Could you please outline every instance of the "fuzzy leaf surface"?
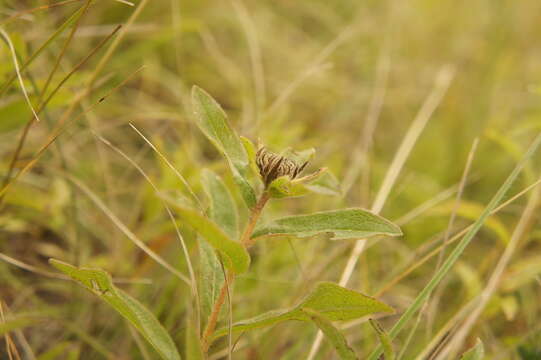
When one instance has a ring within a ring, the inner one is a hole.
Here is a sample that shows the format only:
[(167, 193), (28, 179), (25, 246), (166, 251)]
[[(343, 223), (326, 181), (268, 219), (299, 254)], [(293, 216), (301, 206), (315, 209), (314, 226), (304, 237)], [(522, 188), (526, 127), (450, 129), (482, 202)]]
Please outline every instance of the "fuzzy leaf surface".
[[(383, 312), (388, 313), (394, 312), (394, 309), (382, 302), (376, 299), (342, 287), (334, 283), (328, 282), (320, 282), (308, 296), (293, 308), (280, 310), (275, 310), (262, 314), (250, 319), (240, 321), (233, 325), (232, 330), (233, 333), (274, 325), (281, 322), (289, 320), (308, 321), (312, 320), (308, 312), (315, 312), (324, 318), (329, 321), (344, 320), (352, 320), (370, 314)], [(229, 328), (224, 328), (215, 332), (213, 339), (227, 335)]]
[(225, 267), (232, 270), (236, 273), (242, 273), (248, 270), (250, 262), (250, 256), (244, 247), (238, 242), (231, 239), (218, 225), (208, 218), (204, 216), (197, 211), (170, 197), (166, 196), (161, 196), (173, 206), (182, 219), (192, 227), (215, 249), (223, 256), (224, 264)]
[(111, 277), (108, 273), (101, 269), (83, 268), (78, 268), (74, 266), (54, 259), (49, 259), (50, 264), (99, 297), (107, 303), (133, 325), (153, 347), (158, 353), (162, 359), (169, 360), (180, 360), (180, 356), (173, 341), (167, 332), (149, 310), (136, 300), (113, 285)]
[(235, 182), (238, 186), (242, 196), (249, 208), (252, 208), (256, 202), (255, 192), (247, 180), (246, 176), (249, 166), (248, 156), (240, 139), (236, 133), (230, 126), (226, 114), (219, 104), (207, 93), (195, 85), (192, 89), (192, 102), (198, 125), (202, 132), (225, 157), (229, 164)]
[(267, 235), (293, 235), (299, 237), (308, 237), (323, 233), (334, 233), (333, 239), (364, 238), (377, 235), (399, 236), (403, 234), (398, 226), (380, 216), (362, 209), (353, 208), (348, 209), (320, 212), (307, 215), (300, 215), (281, 218), (264, 225), (257, 227), (253, 233), (252, 238)]
[(231, 194), (219, 176), (206, 168), (202, 173), (202, 184), (210, 200), (211, 205), (210, 210), (210, 216), (212, 220), (218, 224), (227, 235), (233, 239), (238, 239), (238, 214), (236, 205)]

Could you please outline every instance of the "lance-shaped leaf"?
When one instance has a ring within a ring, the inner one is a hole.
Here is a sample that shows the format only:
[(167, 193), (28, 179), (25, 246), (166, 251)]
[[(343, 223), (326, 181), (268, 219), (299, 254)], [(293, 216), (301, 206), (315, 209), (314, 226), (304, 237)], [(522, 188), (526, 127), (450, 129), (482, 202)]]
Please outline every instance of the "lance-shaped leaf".
[(242, 143), (238, 136), (228, 123), (226, 114), (218, 103), (207, 93), (195, 85), (192, 89), (192, 102), (198, 125), (201, 130), (205, 135), (225, 157), (229, 164), (232, 172), (233, 178), (238, 186), (245, 202), (250, 208), (254, 206), (256, 202), (255, 192), (245, 177), (248, 171), (249, 165), (248, 156)]
[(210, 200), (210, 218), (217, 223), (227, 235), (234, 239), (238, 238), (238, 217), (237, 208), (231, 194), (223, 182), (217, 174), (205, 168), (202, 173), (202, 184)]
[(376, 235), (381, 235), (398, 236), (402, 235), (400, 228), (396, 225), (382, 217), (365, 210), (352, 208), (354, 209), (348, 209), (320, 212), (307, 215), (292, 216), (278, 219), (267, 224), (257, 227), (251, 237), (254, 238), (265, 235), (291, 235), (299, 237), (307, 237), (322, 233), (333, 233), (333, 239), (365, 238)]
[(298, 307), (302, 309), (306, 308), (317, 312), (329, 320), (334, 321), (343, 321), (356, 319), (369, 314), (382, 312), (393, 313), (394, 309), (382, 302), (372, 297), (363, 294), (340, 286), (331, 282), (321, 282), (301, 303)]
[(484, 347), (482, 341), (479, 339), (477, 339), (476, 345), (467, 351), (462, 355), (460, 359), (463, 360), (482, 360), (484, 357)]
[[(224, 230), (225, 233), (234, 239), (238, 237), (237, 213), (237, 209), (231, 195), (219, 176), (209, 170), (204, 170), (202, 174), (202, 183), (209, 198), (211, 205), (209, 210), (211, 219)], [(212, 247), (205, 241), (201, 240), (199, 243), (200, 265), (200, 289), (203, 318), (207, 318), (217, 298), (224, 281), (224, 274), (220, 263)]]
[(314, 324), (316, 324), (323, 333), (327, 339), (333, 346), (336, 350), (341, 360), (356, 360), (358, 359), (354, 351), (348, 344), (343, 334), (328, 320), (316, 312), (304, 308), (304, 312), (308, 314)]
[(384, 360), (395, 360), (395, 353), (392, 345), (392, 341), (390, 337), (387, 333), (376, 320), (370, 318), (369, 322), (376, 332), (383, 348), (384, 354)]
[[(395, 312), (392, 308), (384, 303), (376, 299), (342, 287), (336, 284), (328, 282), (320, 282), (309, 295), (296, 306), (292, 308), (283, 310), (276, 310), (265, 313), (250, 319), (241, 321), (233, 325), (232, 330), (233, 333), (255, 329), (276, 324), (288, 320), (311, 321), (311, 317), (306, 311), (316, 312), (329, 321), (346, 320), (352, 320), (370, 314), (383, 312), (390, 313)], [(224, 328), (215, 332), (213, 339), (219, 338), (228, 334), (229, 328)]]
[(240, 243), (233, 240), (228, 236), (212, 221), (195, 210), (174, 199), (163, 194), (159, 195), (172, 205), (181, 218), (192, 227), (215, 249), (221, 254), (224, 262), (224, 266), (232, 270), (236, 273), (242, 273), (248, 270), (250, 259), (248, 252)]
[(106, 302), (133, 325), (153, 347), (159, 354), (163, 360), (180, 360), (180, 356), (171, 338), (167, 332), (149, 310), (136, 300), (113, 285), (112, 280), (109, 274), (101, 269), (79, 268), (63, 262), (50, 258), (49, 263), (86, 288)]
[(224, 275), (222, 267), (214, 250), (210, 244), (203, 239), (199, 239), (199, 261), (200, 269), (199, 286), (201, 298), (202, 318), (207, 319), (211, 312), (212, 308), (218, 297), (222, 285), (224, 281)]

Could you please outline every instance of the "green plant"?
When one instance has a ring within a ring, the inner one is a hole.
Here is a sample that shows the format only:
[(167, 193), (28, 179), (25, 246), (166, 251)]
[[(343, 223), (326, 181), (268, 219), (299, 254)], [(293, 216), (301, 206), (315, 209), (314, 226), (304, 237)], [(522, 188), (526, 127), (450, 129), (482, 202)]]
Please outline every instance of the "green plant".
[[(332, 239), (345, 239), (366, 238), (379, 235), (398, 236), (402, 234), (398, 226), (383, 218), (363, 209), (345, 209), (284, 217), (265, 224), (257, 224), (268, 200), (279, 198), (294, 197), (322, 191), (326, 183), (321, 181), (327, 170), (320, 169), (311, 174), (300, 177), (314, 151), (291, 152), (289, 157), (272, 153), (261, 146), (256, 153), (254, 145), (248, 139), (238, 137), (227, 121), (225, 113), (214, 99), (198, 87), (192, 89), (192, 98), (198, 127), (224, 156), (237, 186), (249, 211), (249, 217), (241, 235), (237, 238), (237, 206), (219, 176), (207, 170), (203, 172), (203, 180), (209, 199), (210, 207), (205, 211), (199, 210), (197, 201), (184, 200), (167, 195), (161, 195), (175, 210), (181, 221), (191, 226), (205, 242), (200, 243), (201, 248), (199, 293), (202, 298), (195, 304), (205, 304), (208, 310), (194, 309), (207, 316), (198, 347), (203, 354), (207, 354), (212, 343), (221, 337), (272, 325), (287, 320), (311, 322), (321, 329), (343, 359), (357, 358), (339, 330), (333, 326), (332, 321), (352, 320), (375, 313), (393, 313), (392, 308), (378, 300), (329, 282), (321, 282), (300, 302), (293, 308), (273, 311), (216, 330), (221, 311), (237, 275), (246, 272), (251, 264), (248, 250), (256, 241), (269, 236), (280, 236), (311, 237), (322, 233), (332, 234)], [(129, 321), (149, 342), (164, 359), (173, 360), (180, 358), (173, 342), (155, 318), (138, 302), (113, 285), (108, 274), (98, 269), (77, 268), (56, 260), (51, 260), (51, 264), (104, 300)], [(250, 175), (261, 180), (261, 190), (256, 201), (256, 191), (248, 179)]]

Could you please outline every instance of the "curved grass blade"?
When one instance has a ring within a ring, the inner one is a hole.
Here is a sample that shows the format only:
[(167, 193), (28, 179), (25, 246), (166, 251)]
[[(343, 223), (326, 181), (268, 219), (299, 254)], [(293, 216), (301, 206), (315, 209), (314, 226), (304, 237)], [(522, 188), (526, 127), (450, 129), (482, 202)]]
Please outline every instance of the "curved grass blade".
[(334, 233), (333, 239), (364, 238), (377, 235), (399, 236), (403, 234), (398, 226), (380, 216), (365, 210), (352, 208), (354, 209), (348, 209), (320, 212), (307, 215), (292, 216), (278, 219), (267, 224), (256, 228), (252, 236), (254, 238), (265, 235), (293, 235), (299, 237), (307, 237), (316, 235), (322, 233)]
[[(475, 222), (469, 231), (454, 249), (429, 282), (421, 291), (413, 302), (406, 310), (393, 327), (389, 333), (391, 339), (394, 339), (406, 324), (420, 308), (435, 288), (445, 276), (483, 225), (492, 212), (499, 204), (530, 158), (537, 149), (541, 143), (541, 134), (539, 134), (532, 143), (523, 157), (488, 204), (481, 215)], [(378, 346), (369, 356), (368, 360), (377, 360), (382, 350), (380, 345)]]
[[(83, 13), (84, 5), (77, 10), (61, 25), (57, 29), (20, 67), (21, 74), (58, 36), (63, 33), (63, 31), (75, 22)], [(14, 73), (4, 82), (0, 88), (0, 95), (1, 97), (4, 93), (10, 86), (17, 77), (18, 76)]]
[(106, 302), (134, 326), (152, 346), (164, 360), (180, 360), (180, 356), (171, 338), (167, 332), (149, 310), (136, 300), (113, 285), (111, 277), (108, 273), (100, 269), (82, 268), (78, 268), (74, 266), (54, 259), (49, 259), (50, 264), (83, 286)]

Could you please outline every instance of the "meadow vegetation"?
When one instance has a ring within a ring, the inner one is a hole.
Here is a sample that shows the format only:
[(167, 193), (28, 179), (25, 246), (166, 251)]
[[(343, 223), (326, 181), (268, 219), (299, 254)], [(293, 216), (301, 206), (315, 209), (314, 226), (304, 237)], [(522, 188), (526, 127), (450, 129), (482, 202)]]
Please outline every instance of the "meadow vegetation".
[(541, 359), (541, 169), (541, 44), (541, 1), (470, 1), (272, 1), (0, 0), (0, 338), (0, 359), (379, 359), (520, 359)]

